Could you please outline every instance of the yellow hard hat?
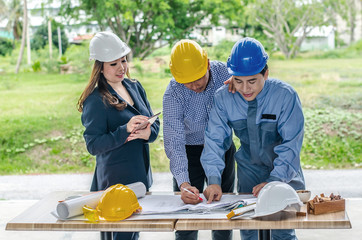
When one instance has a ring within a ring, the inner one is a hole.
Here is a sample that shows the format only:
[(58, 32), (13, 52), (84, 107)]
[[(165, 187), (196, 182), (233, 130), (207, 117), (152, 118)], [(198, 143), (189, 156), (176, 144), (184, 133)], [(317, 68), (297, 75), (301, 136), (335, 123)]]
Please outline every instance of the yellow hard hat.
[(83, 212), (85, 216), (89, 221), (93, 222), (101, 220), (112, 221), (119, 221), (127, 218), (137, 211), (142, 210), (142, 208), (139, 204), (135, 193), (128, 187), (124, 185), (120, 184), (116, 184), (106, 189), (102, 195), (96, 209), (93, 209), (88, 206), (83, 206)]
[(195, 81), (199, 79), (205, 75), (208, 67), (208, 59), (206, 51), (196, 42), (192, 40), (185, 39), (181, 40), (174, 45), (171, 52), (171, 58), (169, 66), (172, 74), (176, 81), (180, 83), (187, 83)]

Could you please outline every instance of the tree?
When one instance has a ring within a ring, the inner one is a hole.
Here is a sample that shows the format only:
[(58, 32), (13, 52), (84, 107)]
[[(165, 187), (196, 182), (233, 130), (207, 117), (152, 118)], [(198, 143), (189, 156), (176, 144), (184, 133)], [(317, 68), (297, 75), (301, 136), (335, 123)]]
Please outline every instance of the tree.
[(337, 1), (333, 0), (324, 0), (323, 2), (325, 6), (325, 7), (328, 11), (328, 15), (330, 19), (334, 24), (335, 25), (337, 25), (337, 15), (339, 15), (346, 23), (349, 28), (349, 35), (350, 37), (349, 42), (350, 44), (354, 42), (355, 38), (354, 39), (356, 25), (358, 6), (357, 8), (358, 1), (362, 7), (362, 2), (357, 0), (341, 0)]
[(220, 16), (228, 22), (224, 25), (228, 28), (232, 28), (240, 30), (238, 33), (244, 37), (253, 37), (257, 39), (263, 43), (264, 48), (268, 50), (274, 48), (274, 41), (269, 37), (265, 35), (262, 25), (259, 22), (255, 21), (255, 15), (250, 11), (255, 11), (249, 7), (253, 4), (257, 4), (259, 0), (241, 0), (243, 1), (230, 0), (227, 8), (223, 3), (222, 7), (215, 8), (217, 12), (213, 12), (213, 16)]
[[(80, 6), (73, 6), (71, 0), (63, 0), (61, 14), (69, 19), (75, 19), (79, 20), (83, 17), (88, 17), (87, 21), (96, 20), (101, 30), (111, 29), (115, 33), (131, 47), (134, 55), (143, 59), (156, 49), (165, 45), (172, 43), (176, 40), (187, 37), (194, 27), (198, 24), (214, 10), (211, 6), (220, 7), (215, 5), (222, 0), (204, 0), (200, 1), (184, 0), (80, 0)], [(85, 16), (81, 16), (80, 11), (85, 11)]]
[[(323, 13), (324, 9), (320, 1), (316, 0), (303, 1), (303, 0), (298, 1), (294, 0), (260, 0), (248, 5), (250, 9), (249, 13), (253, 13), (252, 17), (263, 27), (263, 30), (266, 35), (274, 39), (279, 48), (286, 57), (287, 58), (295, 57), (299, 50), (300, 46), (307, 34), (311, 31), (313, 26), (320, 26), (327, 22), (323, 17)], [(299, 37), (294, 36), (297, 32), (301, 33)]]
[[(46, 20), (45, 23), (38, 27), (38, 28), (32, 40), (32, 48), (37, 50), (38, 49), (44, 48), (48, 42), (48, 23), (47, 25), (48, 20)], [(59, 48), (58, 41), (58, 36), (57, 27), (59, 26), (61, 30), (61, 34), (62, 52), (63, 53), (65, 52), (68, 46), (68, 40), (64, 32), (64, 27), (62, 24), (58, 23), (54, 20), (51, 20), (52, 38), (52, 43), (58, 48)]]
[(2, 20), (6, 19), (7, 21), (6, 29), (12, 32), (15, 39), (18, 40), (20, 39), (22, 31), (22, 24), (23, 18), (22, 20), (23, 12), (23, 5), (20, 0), (0, 0), (0, 20)]
[(24, 0), (24, 9), (23, 11), (24, 15), (23, 17), (24, 23), (22, 31), (22, 38), (20, 51), (17, 62), (16, 67), (15, 73), (17, 74), (19, 71), (20, 66), (23, 55), (25, 44), (25, 42), (27, 34), (27, 26), (28, 22), (27, 15), (27, 0)]

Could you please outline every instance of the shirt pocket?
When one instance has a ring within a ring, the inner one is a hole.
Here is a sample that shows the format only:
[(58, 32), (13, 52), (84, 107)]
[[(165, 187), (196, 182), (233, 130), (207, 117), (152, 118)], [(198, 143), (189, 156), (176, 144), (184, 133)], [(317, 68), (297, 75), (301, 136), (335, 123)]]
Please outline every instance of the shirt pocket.
[(261, 122), (260, 125), (260, 136), (261, 142), (263, 147), (267, 147), (269, 145), (275, 145), (276, 143), (280, 143), (280, 140), (281, 138), (277, 130), (277, 123), (276, 121), (274, 122)]
[(230, 122), (230, 124), (234, 131), (235, 135), (239, 138), (241, 142), (249, 144), (249, 140), (247, 126), (247, 121), (245, 120), (238, 120)]

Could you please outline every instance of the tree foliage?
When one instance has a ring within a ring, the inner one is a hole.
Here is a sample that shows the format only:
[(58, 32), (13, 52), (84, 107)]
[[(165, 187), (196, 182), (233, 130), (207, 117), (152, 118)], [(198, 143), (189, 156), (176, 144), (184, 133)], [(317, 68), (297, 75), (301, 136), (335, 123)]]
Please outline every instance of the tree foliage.
[(0, 21), (7, 19), (7, 25), (4, 27), (8, 30), (13, 33), (14, 38), (18, 40), (20, 39), (22, 31), (23, 19), (23, 4), (22, 0), (0, 0)]
[(327, 15), (331, 21), (336, 27), (337, 23), (337, 16), (340, 16), (346, 23), (349, 29), (346, 31), (348, 32), (350, 37), (349, 42), (350, 44), (354, 42), (355, 40), (354, 36), (355, 34), (356, 25), (357, 17), (357, 13), (358, 9), (357, 4), (362, 4), (361, 0), (337, 0), (339, 1), (331, 0), (323, 0), (323, 4), (325, 5), (325, 9), (327, 9)]
[[(261, 25), (265, 34), (273, 39), (279, 48), (286, 57), (287, 58), (295, 57), (299, 50), (301, 44), (307, 35), (312, 29), (312, 27), (322, 25), (326, 22), (323, 16), (324, 10), (323, 6), (319, 0), (300, 1), (290, 0), (260, 0), (248, 4), (249, 12), (250, 16), (254, 19)], [(298, 32), (298, 37), (294, 36)]]
[[(39, 27), (34, 35), (34, 37), (31, 44), (32, 48), (37, 50), (45, 47), (48, 43), (48, 27), (47, 20), (45, 23), (40, 26)], [(61, 34), (62, 52), (63, 53), (65, 52), (68, 46), (68, 40), (64, 32), (64, 27), (62, 24), (58, 23), (54, 20), (51, 20), (52, 38), (52, 42), (58, 49), (59, 47), (58, 34), (57, 27), (59, 26), (61, 30)]]
[[(81, 11), (85, 11), (85, 16), (89, 17), (84, 21), (96, 21), (102, 30), (110, 29), (119, 36), (128, 44), (131, 46), (134, 55), (143, 59), (156, 49), (170, 43), (188, 36), (194, 27), (210, 14), (220, 9), (221, 0), (203, 0), (199, 1), (185, 0), (80, 0), (80, 6), (73, 6), (71, 0), (63, 0), (63, 5), (62, 14), (70, 19), (81, 19)], [(235, 0), (223, 2), (223, 6), (229, 6), (229, 3), (238, 2)], [(220, 18), (214, 14), (212, 20), (216, 21)]]
[(255, 14), (251, 11), (255, 11), (250, 7), (254, 4), (258, 4), (258, 0), (246, 0), (238, 1), (232, 0), (232, 3), (229, 3), (229, 8), (222, 7), (218, 7), (219, 12), (216, 12), (215, 15), (221, 15), (227, 22), (224, 27), (231, 28), (236, 28), (241, 31), (238, 32), (241, 36), (246, 37), (253, 37), (259, 40), (264, 45), (265, 49), (270, 50), (274, 49), (274, 40), (265, 34), (263, 30), (263, 26), (259, 22), (255, 21)]

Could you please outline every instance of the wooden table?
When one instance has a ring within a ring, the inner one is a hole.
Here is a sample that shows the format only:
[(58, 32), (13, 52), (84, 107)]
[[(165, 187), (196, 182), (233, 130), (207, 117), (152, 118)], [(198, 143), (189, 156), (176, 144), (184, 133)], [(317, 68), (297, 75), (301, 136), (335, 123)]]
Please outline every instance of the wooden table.
[[(239, 229), (246, 230), (259, 229), (259, 239), (267, 240), (271, 239), (270, 233), (271, 235), (270, 229), (346, 229), (351, 228), (351, 223), (345, 210), (340, 212), (317, 215), (308, 214), (305, 216), (295, 216), (295, 213), (285, 213), (275, 214), (271, 216), (250, 220), (231, 220), (199, 219), (196, 220), (192, 219), (181, 219), (176, 222), (175, 230), (222, 230)], [(306, 205), (304, 205), (301, 210), (302, 212), (306, 212)]]
[(88, 192), (74, 191), (60, 191), (51, 193), (31, 207), (6, 224), (6, 230), (35, 231), (102, 231), (106, 232), (121, 231), (125, 231), (138, 232), (143, 231), (152, 232), (156, 231), (161, 232), (170, 232), (174, 231), (176, 219), (168, 220), (145, 220), (129, 221), (109, 222), (91, 223), (84, 221), (66, 221), (58, 220), (50, 213), (55, 210), (59, 200), (64, 199), (69, 196), (80, 195)]
[[(82, 194), (86, 192), (74, 191), (64, 191), (60, 192), (55, 192), (51, 193), (21, 214), (6, 224), (6, 230), (35, 231), (97, 231), (110, 232), (114, 231), (155, 232), (171, 232), (175, 230), (212, 230), (251, 229), (265, 230), (276, 229), (344, 229), (351, 228), (351, 224), (346, 211), (319, 215), (309, 215), (296, 217), (294, 214), (283, 213), (255, 220), (237, 220), (215, 219), (181, 219), (151, 220), (142, 220), (111, 222), (89, 223), (85, 221), (62, 221), (57, 219), (51, 215), (51, 211), (54, 211), (59, 200), (64, 199), (69, 196)], [(262, 239), (268, 239), (268, 231), (263, 231)], [(302, 211), (306, 212), (306, 207), (304, 204)]]

